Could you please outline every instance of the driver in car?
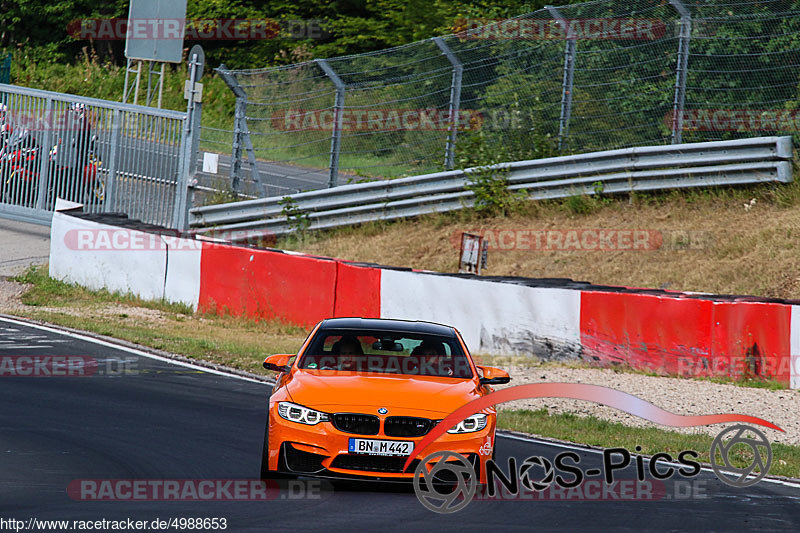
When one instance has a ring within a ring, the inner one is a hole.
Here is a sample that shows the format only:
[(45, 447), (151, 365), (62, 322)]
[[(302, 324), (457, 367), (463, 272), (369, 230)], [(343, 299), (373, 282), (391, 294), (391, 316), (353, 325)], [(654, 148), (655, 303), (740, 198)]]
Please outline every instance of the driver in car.
[(425, 340), (413, 350), (412, 355), (420, 357), (421, 373), (431, 372), (429, 375), (450, 376), (454, 375), (452, 365), (448, 359), (444, 346), (441, 342)]
[(344, 336), (332, 346), (332, 353), (338, 355), (338, 364), (339, 370), (351, 371), (358, 370), (359, 362), (363, 355), (363, 350), (360, 342), (355, 336)]

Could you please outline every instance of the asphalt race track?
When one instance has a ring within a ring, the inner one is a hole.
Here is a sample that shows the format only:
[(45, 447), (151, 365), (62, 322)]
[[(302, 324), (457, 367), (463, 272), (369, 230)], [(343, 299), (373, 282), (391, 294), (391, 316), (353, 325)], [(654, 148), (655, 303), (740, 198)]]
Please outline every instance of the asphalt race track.
[[(97, 371), (91, 376), (9, 377), (0, 372), (0, 519), (100, 520), (193, 518), (225, 518), (229, 531), (430, 531), (528, 531), (534, 529), (708, 530), (725, 531), (748, 529), (800, 530), (800, 486), (767, 480), (741, 490), (722, 484), (712, 472), (704, 471), (684, 485), (702, 486), (701, 497), (665, 497), (648, 501), (472, 501), (465, 509), (449, 515), (426, 510), (411, 490), (388, 490), (384, 487), (339, 487), (296, 499), (283, 491), (270, 501), (83, 501), (67, 494), (67, 487), (76, 480), (250, 480), (258, 477), (265, 413), (266, 384), (183, 366), (109, 344), (0, 319), (0, 361), (19, 356), (77, 356), (97, 360)], [(511, 454), (521, 462), (530, 455), (552, 457), (566, 448), (557, 445), (507, 436), (498, 439), (498, 458), (502, 465)], [(577, 448), (583, 469), (599, 465), (598, 452)], [(619, 473), (620, 478), (635, 479), (634, 469)]]

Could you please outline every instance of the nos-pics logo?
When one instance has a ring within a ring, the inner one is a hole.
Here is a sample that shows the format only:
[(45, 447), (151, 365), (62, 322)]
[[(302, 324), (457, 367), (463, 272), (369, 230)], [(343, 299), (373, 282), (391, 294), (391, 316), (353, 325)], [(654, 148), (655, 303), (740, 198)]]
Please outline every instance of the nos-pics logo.
[[(417, 466), (414, 473), (413, 484), (418, 499), (429, 510), (439, 513), (453, 513), (466, 507), (476, 495), (478, 475), (475, 466), (462, 455), (451, 451), (439, 451), (426, 456)], [(772, 461), (771, 445), (764, 433), (751, 426), (740, 424), (724, 429), (714, 438), (710, 451), (710, 460), (712, 468), (719, 480), (728, 485), (739, 488), (747, 487), (759, 482), (769, 471)], [(522, 486), (531, 491), (543, 491), (559, 480), (551, 461), (544, 457), (536, 456), (526, 459), (520, 466), (519, 471), (509, 473), (517, 476)], [(533, 479), (533, 470), (542, 472), (541, 479)], [(696, 475), (700, 472), (699, 466), (692, 475)]]

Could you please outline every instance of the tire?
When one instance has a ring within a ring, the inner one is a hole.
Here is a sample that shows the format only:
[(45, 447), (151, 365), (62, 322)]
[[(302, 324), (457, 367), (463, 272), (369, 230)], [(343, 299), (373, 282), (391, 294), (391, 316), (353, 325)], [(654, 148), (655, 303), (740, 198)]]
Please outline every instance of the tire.
[(260, 478), (263, 480), (272, 479), (272, 471), (269, 470), (269, 413), (267, 413), (267, 420), (265, 425), (264, 438), (261, 460)]
[(269, 469), (269, 413), (268, 411), (264, 434), (264, 441), (262, 451), (261, 460), (260, 479), (265, 480), (292, 479), (297, 477), (291, 474)]

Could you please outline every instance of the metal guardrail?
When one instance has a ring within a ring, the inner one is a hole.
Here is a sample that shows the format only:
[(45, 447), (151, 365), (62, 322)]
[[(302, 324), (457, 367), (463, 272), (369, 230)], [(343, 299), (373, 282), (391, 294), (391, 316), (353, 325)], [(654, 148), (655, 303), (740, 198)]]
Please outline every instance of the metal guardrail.
[[(607, 194), (680, 188), (792, 181), (792, 144), (790, 136), (630, 148), (535, 160), (499, 164), (491, 168), (508, 169), (507, 177), (510, 191), (526, 191), (530, 199), (550, 199), (587, 194)], [(363, 183), (290, 195), (295, 210), (307, 214), (311, 229), (323, 229), (371, 221), (408, 217), (469, 207), (474, 204), (474, 193), (467, 189), (473, 168), (391, 180)], [(190, 209), (190, 226), (200, 233), (233, 232), (262, 232), (275, 235), (290, 233), (297, 227), (287, 217), (281, 202), (286, 197), (273, 197)]]

